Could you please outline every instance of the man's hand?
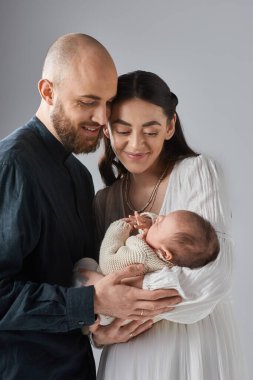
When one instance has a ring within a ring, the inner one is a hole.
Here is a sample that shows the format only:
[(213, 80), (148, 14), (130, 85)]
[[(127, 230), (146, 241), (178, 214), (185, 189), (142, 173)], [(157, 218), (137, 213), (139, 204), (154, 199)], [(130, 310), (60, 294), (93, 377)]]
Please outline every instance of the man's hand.
[(99, 281), (94, 286), (95, 290), (94, 299), (94, 310), (95, 314), (103, 314), (126, 320), (126, 319), (137, 320), (151, 318), (164, 312), (167, 312), (173, 309), (175, 305), (181, 302), (181, 298), (175, 289), (161, 289), (152, 291), (135, 288), (122, 283), (122, 279), (143, 275), (144, 266), (141, 264), (134, 264), (114, 273), (108, 275)]
[(93, 341), (96, 347), (117, 343), (123, 343), (128, 341), (134, 337), (138, 335), (151, 328), (153, 324), (153, 320), (148, 320), (144, 322), (142, 321), (133, 321), (126, 324), (124, 320), (120, 319), (116, 319), (110, 324), (106, 326), (99, 325), (99, 317), (97, 320), (89, 329), (92, 334)]
[(137, 276), (129, 278), (122, 279), (121, 282), (123, 284), (127, 285), (141, 289), (143, 288), (143, 275), (141, 276)]

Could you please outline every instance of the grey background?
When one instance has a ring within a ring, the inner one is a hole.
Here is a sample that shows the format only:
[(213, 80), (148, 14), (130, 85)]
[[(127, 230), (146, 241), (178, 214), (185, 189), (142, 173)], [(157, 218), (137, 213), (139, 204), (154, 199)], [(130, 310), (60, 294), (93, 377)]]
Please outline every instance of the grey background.
[[(126, 1), (114, 0), (71, 0), (0, 0), (0, 139), (27, 121), (35, 112), (39, 103), (37, 86), (44, 57), (48, 47), (58, 36), (71, 32), (82, 32), (92, 35), (105, 45), (111, 53), (116, 63), (119, 73), (140, 69), (154, 71), (164, 78), (179, 98), (178, 111), (183, 123), (186, 136), (191, 146), (198, 151), (210, 155), (222, 164), (227, 181), (233, 217), (233, 236), (235, 241), (236, 263), (234, 278), (234, 296), (236, 313), (251, 376), (253, 379), (253, 363), (251, 359), (252, 327), (252, 301), (250, 285), (252, 286), (252, 216), (253, 212), (252, 143), (252, 76), (253, 58), (252, 45), (253, 25), (252, 21), (253, 9), (253, 2), (244, 0), (179, 0), (175, 1), (169, 0), (130, 0)], [(98, 152), (80, 158), (92, 172), (96, 189), (102, 186), (97, 169)]]

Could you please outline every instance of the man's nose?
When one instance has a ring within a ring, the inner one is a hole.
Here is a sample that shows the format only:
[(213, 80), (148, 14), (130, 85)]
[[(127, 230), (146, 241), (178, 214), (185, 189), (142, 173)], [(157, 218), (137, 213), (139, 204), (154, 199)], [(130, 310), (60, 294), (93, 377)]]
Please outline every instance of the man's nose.
[(101, 105), (95, 109), (93, 114), (92, 117), (92, 121), (98, 123), (100, 125), (104, 125), (106, 124), (108, 120), (108, 116), (107, 107), (102, 105)]

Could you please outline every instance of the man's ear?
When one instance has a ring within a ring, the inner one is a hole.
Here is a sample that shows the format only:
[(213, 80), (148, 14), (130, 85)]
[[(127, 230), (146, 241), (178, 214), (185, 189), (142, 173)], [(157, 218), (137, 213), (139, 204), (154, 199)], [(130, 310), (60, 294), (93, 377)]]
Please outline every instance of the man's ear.
[(53, 83), (46, 79), (41, 79), (38, 84), (38, 89), (41, 96), (44, 101), (49, 105), (53, 105)]
[(110, 125), (106, 124), (103, 129), (103, 132), (105, 136), (109, 139), (110, 139), (110, 135), (109, 126)]
[(175, 133), (175, 129), (176, 119), (177, 117), (175, 112), (172, 118), (168, 124), (167, 127), (166, 135), (165, 139), (168, 140), (170, 140), (174, 134)]

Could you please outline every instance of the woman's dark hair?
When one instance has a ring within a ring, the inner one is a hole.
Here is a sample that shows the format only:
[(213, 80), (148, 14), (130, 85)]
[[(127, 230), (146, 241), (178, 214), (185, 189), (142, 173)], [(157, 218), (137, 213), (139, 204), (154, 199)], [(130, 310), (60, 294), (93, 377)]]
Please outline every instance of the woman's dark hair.
[[(118, 83), (117, 94), (113, 102), (112, 106), (120, 102), (136, 98), (149, 102), (162, 108), (166, 116), (171, 120), (175, 113), (177, 117), (175, 127), (175, 132), (173, 136), (170, 140), (165, 140), (161, 159), (167, 161), (177, 161), (184, 158), (197, 155), (188, 145), (185, 139), (180, 122), (179, 118), (176, 112), (176, 108), (178, 101), (177, 96), (171, 92), (167, 84), (157, 75), (153, 73), (139, 70), (119, 76)], [(104, 183), (108, 186), (127, 173), (127, 170), (117, 158), (114, 153), (111, 146), (110, 140), (104, 136), (104, 153), (99, 162), (99, 170)]]

